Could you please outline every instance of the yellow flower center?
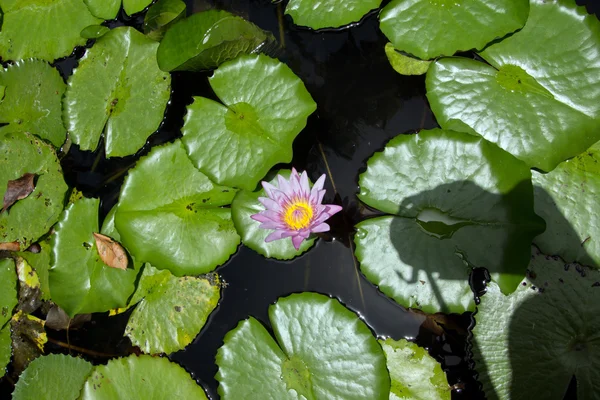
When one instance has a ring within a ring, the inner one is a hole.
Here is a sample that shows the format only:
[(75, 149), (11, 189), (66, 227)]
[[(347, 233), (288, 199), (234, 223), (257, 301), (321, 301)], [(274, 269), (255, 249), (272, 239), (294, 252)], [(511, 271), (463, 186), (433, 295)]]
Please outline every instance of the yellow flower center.
[(312, 207), (308, 202), (301, 200), (296, 200), (285, 209), (283, 217), (284, 221), (290, 229), (294, 230), (298, 230), (303, 229), (308, 227), (312, 219), (313, 215), (313, 211)]

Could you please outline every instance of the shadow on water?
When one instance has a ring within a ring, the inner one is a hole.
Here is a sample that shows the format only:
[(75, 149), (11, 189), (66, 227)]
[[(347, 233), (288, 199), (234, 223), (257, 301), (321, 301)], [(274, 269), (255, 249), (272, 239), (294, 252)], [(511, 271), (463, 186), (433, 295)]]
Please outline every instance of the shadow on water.
[[(508, 357), (510, 365), (510, 380), (505, 380), (507, 387), (506, 394), (512, 399), (577, 399), (577, 380), (574, 374), (592, 367), (590, 351), (594, 341), (598, 342), (598, 332), (589, 331), (594, 321), (597, 326), (597, 304), (590, 305), (591, 299), (579, 299), (593, 308), (577, 307), (570, 303), (556, 304), (555, 300), (551, 305), (556, 308), (549, 310), (545, 290), (549, 290), (554, 282), (542, 282), (532, 273), (528, 272), (528, 277), (535, 284), (531, 288), (536, 294), (520, 304), (512, 313), (508, 327)], [(564, 244), (573, 249), (582, 247), (581, 241), (574, 229), (557, 208), (550, 212), (570, 241)], [(476, 365), (480, 381), (490, 381), (488, 367), (483, 361)], [(548, 193), (540, 187), (535, 187), (535, 193), (539, 201), (554, 204)], [(561, 271), (576, 267), (556, 256), (546, 255), (547, 260), (561, 261), (557, 266)], [(544, 311), (550, 320), (556, 319), (557, 323), (540, 324), (536, 327), (535, 321)], [(474, 338), (471, 342), (471, 352), (480, 354), (479, 345)], [(487, 399), (499, 399), (498, 393), (488, 389)], [(599, 398), (600, 393), (589, 393), (581, 399)], [(585, 276), (586, 268), (577, 265), (577, 271), (581, 276)], [(531, 258), (543, 256), (535, 246)], [(589, 281), (578, 280), (576, 284), (587, 285)], [(553, 330), (547, 340), (543, 334), (549, 330)], [(585, 333), (581, 335), (572, 335), (578, 330)], [(539, 389), (532, 394), (532, 387)], [(504, 340), (499, 334), (498, 341)], [(550, 338), (561, 338), (556, 341)]]

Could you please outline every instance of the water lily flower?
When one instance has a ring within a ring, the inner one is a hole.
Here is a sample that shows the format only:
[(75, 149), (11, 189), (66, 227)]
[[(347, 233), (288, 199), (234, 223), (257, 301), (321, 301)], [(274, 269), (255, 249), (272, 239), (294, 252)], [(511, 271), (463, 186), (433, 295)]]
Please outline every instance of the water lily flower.
[(278, 187), (263, 181), (262, 186), (269, 197), (259, 197), (259, 201), (267, 209), (250, 217), (261, 223), (260, 228), (275, 230), (266, 237), (265, 242), (291, 237), (292, 243), (296, 250), (299, 250), (302, 241), (307, 239), (311, 233), (326, 232), (330, 230), (330, 226), (324, 222), (337, 212), (341, 211), (342, 207), (330, 204), (321, 204), (325, 193), (323, 187), (326, 175), (324, 174), (319, 178), (311, 189), (305, 170), (300, 176), (296, 170), (292, 168), (290, 179), (286, 179), (279, 174), (277, 175)]

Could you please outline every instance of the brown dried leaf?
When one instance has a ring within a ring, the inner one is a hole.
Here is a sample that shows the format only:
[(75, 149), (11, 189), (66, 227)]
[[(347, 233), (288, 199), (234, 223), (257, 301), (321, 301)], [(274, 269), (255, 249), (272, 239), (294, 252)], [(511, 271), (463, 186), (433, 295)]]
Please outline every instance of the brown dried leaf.
[(35, 187), (34, 182), (36, 175), (31, 173), (25, 173), (22, 177), (15, 180), (9, 180), (7, 184), (7, 189), (4, 195), (3, 202), (3, 207), (0, 213), (7, 211), (13, 204), (19, 200), (25, 199), (30, 194), (34, 191)]
[(15, 242), (4, 242), (0, 243), (0, 251), (4, 250), (5, 251), (20, 251), (20, 245), (18, 241), (13, 241)]
[(95, 239), (98, 252), (103, 262), (109, 267), (126, 270), (128, 265), (128, 257), (123, 247), (117, 242), (113, 241), (110, 237), (97, 233), (92, 233)]

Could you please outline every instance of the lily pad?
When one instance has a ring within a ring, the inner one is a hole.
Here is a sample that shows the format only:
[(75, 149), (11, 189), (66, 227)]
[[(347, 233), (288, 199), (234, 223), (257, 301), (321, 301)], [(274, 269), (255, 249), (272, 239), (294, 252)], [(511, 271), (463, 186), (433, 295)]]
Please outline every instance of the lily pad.
[(241, 54), (258, 52), (261, 48), (275, 40), (272, 34), (261, 29), (242, 18), (225, 11), (213, 9), (194, 14), (188, 18), (182, 20), (175, 24), (168, 30), (160, 44), (157, 55), (159, 67), (164, 71), (197, 71), (215, 68), (226, 61), (234, 59)]
[(219, 302), (220, 296), (220, 286), (217, 275), (207, 278), (186, 277), (176, 278), (167, 270), (160, 271), (146, 264), (136, 292), (130, 304), (138, 303), (131, 315), (124, 333), (131, 339), (132, 344), (139, 347), (144, 353), (153, 354), (164, 353), (168, 354), (185, 348), (196, 337)]
[(106, 26), (100, 25), (90, 25), (82, 30), (80, 34), (81, 34), (81, 36), (87, 39), (97, 39), (103, 36), (107, 33), (110, 32), (110, 28)]
[(523, 27), (529, 15), (529, 0), (487, 0), (483, 2), (471, 2), (465, 4), (452, 0), (434, 0), (430, 1), (414, 0), (393, 0), (380, 13), (380, 29), (396, 48), (426, 60), (442, 55), (452, 55), (458, 51), (464, 51), (472, 49), (480, 49), (495, 39), (500, 38)]
[(430, 61), (422, 60), (401, 53), (390, 43), (385, 44), (385, 53), (391, 65), (395, 71), (403, 75), (422, 75), (426, 73), (431, 63)]
[(215, 378), (219, 381), (219, 394), (224, 400), (247, 398), (296, 399), (374, 399), (388, 399), (390, 384), (383, 351), (365, 323), (336, 300), (316, 293), (298, 293), (281, 299), (269, 308), (269, 317), (277, 342), (269, 334), (263, 325), (252, 317), (239, 323), (237, 327), (225, 336), (224, 345), (218, 350), (216, 360), (219, 370)]
[(51, 354), (51, 355), (40, 357), (31, 362), (27, 369), (22, 373), (18, 380), (13, 393), (13, 400), (26, 400), (30, 399), (45, 400), (74, 400), (78, 399), (83, 385), (93, 368), (92, 364), (82, 359), (60, 354)]
[(0, 378), (5, 374), (5, 368), (10, 361), (12, 348), (11, 350), (10, 324), (7, 323), (11, 318), (14, 307), (17, 305), (17, 277), (14, 263), (12, 259), (4, 259), (0, 261)]
[(98, 24), (102, 21), (95, 18), (81, 0), (30, 0), (26, 1), (18, 0), (1, 0), (0, 5), (3, 15), (0, 37), (0, 56), (4, 61), (31, 58), (37, 58), (51, 62), (56, 59), (69, 55), (76, 46), (84, 45), (86, 40), (80, 36), (81, 30), (89, 25)]
[(25, 260), (26, 260), (30, 267), (32, 267), (39, 282), (41, 293), (41, 300), (50, 300), (49, 279), (50, 258), (52, 250), (49, 238), (47, 238), (37, 243), (40, 245), (40, 251), (36, 253), (29, 251), (16, 252), (16, 254)]
[(0, 122), (7, 125), (0, 127), (0, 134), (10, 131), (27, 131), (47, 140), (57, 147), (62, 145), (66, 137), (66, 130), (62, 121), (62, 97), (66, 87), (58, 71), (42, 60), (20, 60), (4, 69), (0, 69), (0, 85), (6, 86), (4, 98), (0, 103)]
[(81, 60), (78, 67), (68, 81), (68, 87), (63, 101), (64, 119), (72, 140), (84, 150), (96, 150), (103, 132), (107, 157), (132, 155), (144, 145), (149, 135), (156, 131), (162, 121), (170, 93), (170, 75), (161, 71), (158, 67), (156, 60), (157, 43), (130, 27), (120, 27), (112, 30), (100, 38)]
[(296, 25), (306, 26), (313, 29), (330, 28), (338, 28), (358, 21), (370, 11), (380, 7), (382, 0), (290, 0), (286, 8), (285, 13), (290, 15)]
[(473, 330), (473, 356), (480, 381), (488, 399), (562, 399), (574, 374), (577, 380), (577, 397), (581, 399), (597, 398), (600, 388), (600, 349), (598, 332), (600, 332), (600, 272), (575, 264), (567, 264), (558, 257), (547, 257), (534, 247), (528, 276), (514, 293), (509, 296), (503, 295), (494, 283), (490, 283), (475, 316), (476, 324)]
[(415, 344), (403, 339), (396, 341), (392, 339), (378, 340), (385, 353), (391, 380), (390, 400), (451, 400), (451, 392), (444, 372), (439, 362), (429, 355), (427, 351)]
[[(288, 260), (300, 255), (310, 249), (314, 244), (316, 237), (312, 237), (302, 242), (299, 250), (295, 249), (291, 240), (277, 240), (267, 243), (265, 241), (266, 237), (273, 231), (271, 230), (260, 228), (261, 223), (250, 217), (266, 209), (258, 200), (259, 197), (268, 197), (263, 188), (254, 192), (242, 190), (237, 193), (232, 203), (232, 219), (237, 231), (240, 235), (242, 239), (242, 243), (253, 250), (266, 257), (284, 260)], [(289, 180), (291, 170), (280, 170), (276, 173)], [(277, 187), (278, 187), (276, 176), (268, 182)]]
[[(77, 314), (109, 311), (107, 310), (125, 306), (129, 297), (135, 291), (135, 282), (138, 272), (139, 264), (134, 264), (134, 268), (123, 270), (112, 268), (104, 264), (101, 259), (92, 233), (99, 231), (98, 214), (99, 200), (83, 198), (73, 203), (67, 207), (56, 227), (56, 231), (51, 240), (53, 251), (53, 261), (49, 274), (49, 282), (53, 301), (61, 307), (71, 318)], [(105, 225), (100, 232), (108, 236), (113, 236), (115, 231), (107, 230)]]
[(390, 141), (383, 152), (374, 154), (367, 164), (367, 170), (359, 177), (360, 191), (359, 198), (368, 205), (393, 215), (369, 219), (358, 224), (355, 238), (357, 258), (366, 277), (384, 293), (404, 306), (422, 309), (427, 312), (463, 312), (474, 308), (473, 295), (468, 283), (471, 266), (485, 266), (505, 293), (511, 293), (520, 281), (529, 260), (530, 247), (533, 237), (543, 231), (544, 223), (533, 211), (533, 194), (530, 171), (521, 161), (481, 138), (463, 133), (434, 129), (414, 135), (400, 135)]
[(292, 141), (306, 125), (308, 115), (316, 110), (316, 105), (302, 82), (285, 64), (264, 55), (243, 55), (220, 66), (209, 80), (211, 87), (224, 105), (204, 97), (194, 97), (194, 103), (189, 106), (182, 131), (184, 143), (188, 154), (197, 168), (217, 183), (253, 191), (258, 183), (275, 164), (291, 162), (292, 156)]
[(128, 16), (142, 11), (151, 4), (153, 0), (83, 0), (88, 7), (91, 13), (97, 17), (107, 20), (116, 18), (122, 3), (124, 11)]
[(208, 178), (194, 167), (187, 155), (180, 140), (173, 143), (153, 148), (150, 154), (140, 159), (134, 169), (130, 171), (123, 184), (115, 218), (115, 223), (123, 243), (136, 259), (141, 262), (147, 262), (160, 269), (169, 269), (174, 275), (195, 275), (209, 272), (226, 261), (237, 249), (240, 239), (231, 220), (231, 210), (224, 207), (232, 203), (236, 190), (228, 187), (213, 184)]
[(533, 170), (532, 175), (534, 186), (535, 211), (547, 222), (547, 228), (545, 232), (533, 240), (544, 253), (559, 255), (568, 262), (574, 261), (596, 267), (600, 267), (600, 223), (596, 217), (595, 211), (600, 192), (600, 143), (597, 143), (585, 152), (558, 165), (556, 169), (546, 175)]
[(13, 132), (15, 133), (0, 134), (0, 198), (3, 198), (7, 188), (8, 181), (18, 179), (27, 173), (36, 174), (35, 190), (28, 196), (12, 205), (7, 212), (0, 213), (0, 243), (17, 241), (22, 251), (47, 232), (57, 220), (64, 207), (64, 199), (67, 188), (62, 175), (62, 170), (53, 147), (45, 142), (28, 133)]
[(186, 16), (186, 4), (181, 0), (158, 0), (149, 8), (145, 16), (143, 29), (145, 34), (150, 38), (157, 41), (161, 41), (166, 31), (174, 24)]
[(0, 328), (0, 378), (4, 376), (6, 372), (6, 367), (10, 362), (12, 351), (12, 342), (11, 337), (10, 326), (6, 326), (5, 328)]
[(570, 0), (552, 1), (532, 0), (530, 16), (524, 28), (511, 36), (488, 47), (480, 55), (491, 65), (468, 59), (444, 58), (432, 64), (426, 77), (427, 97), (438, 122), (442, 127), (480, 135), (532, 166), (548, 172), (565, 159), (578, 155), (600, 139), (600, 53), (594, 50), (600, 48), (600, 21)]
[(165, 358), (143, 355), (138, 357), (133, 355), (128, 357), (110, 360), (106, 365), (96, 366), (84, 385), (81, 398), (83, 400), (145, 399), (189, 399), (208, 400), (204, 391), (183, 368)]

